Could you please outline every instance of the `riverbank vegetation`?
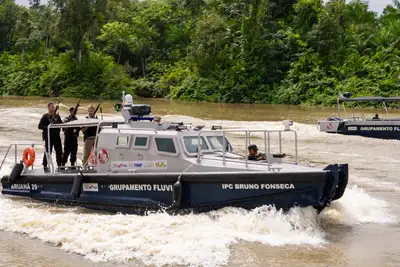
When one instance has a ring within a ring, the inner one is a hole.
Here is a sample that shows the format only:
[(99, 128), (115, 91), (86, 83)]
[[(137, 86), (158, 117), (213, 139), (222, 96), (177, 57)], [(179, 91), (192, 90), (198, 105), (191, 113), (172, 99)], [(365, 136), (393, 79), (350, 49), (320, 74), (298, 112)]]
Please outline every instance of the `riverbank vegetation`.
[(44, 6), (37, 0), (31, 0), (30, 8), (16, 5), (13, 0), (0, 0), (0, 95), (25, 95), (118, 98), (122, 90), (142, 96), (220, 102), (310, 104), (334, 105), (339, 92), (351, 92), (355, 95), (371, 95), (390, 96), (398, 94), (400, 87), (400, 2), (395, 0), (393, 6), (388, 6), (380, 16), (368, 10), (368, 5), (361, 0), (357, 0), (346, 3), (342, 0), (152, 0), (49, 0)]

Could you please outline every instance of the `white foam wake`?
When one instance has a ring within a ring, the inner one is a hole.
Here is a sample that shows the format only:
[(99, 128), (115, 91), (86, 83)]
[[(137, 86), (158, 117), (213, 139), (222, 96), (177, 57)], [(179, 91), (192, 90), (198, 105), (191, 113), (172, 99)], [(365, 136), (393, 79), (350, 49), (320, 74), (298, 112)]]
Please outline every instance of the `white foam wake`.
[(368, 194), (362, 189), (355, 185), (353, 186), (348, 186), (345, 193), (342, 198), (337, 201), (333, 202), (330, 208), (325, 209), (321, 215), (324, 219), (341, 224), (350, 225), (354, 225), (366, 223), (398, 223), (398, 217), (393, 214), (389, 205), (386, 201), (380, 200), (373, 197)]
[(318, 216), (313, 208), (293, 208), (287, 214), (265, 206), (251, 211), (234, 208), (226, 208), (208, 213), (193, 215), (173, 216), (163, 213), (154, 213), (147, 216), (125, 215), (109, 215), (81, 213), (79, 208), (70, 209), (12, 199), (0, 195), (0, 229), (28, 234), (31, 237), (58, 245), (64, 250), (77, 253), (94, 262), (109, 261), (123, 262), (134, 258), (146, 264), (161, 266), (165, 264), (199, 266), (220, 266), (228, 263), (232, 248), (238, 241), (257, 242), (273, 246), (297, 245), (323, 246), (328, 243), (325, 238), (325, 233), (320, 227), (319, 220), (335, 223), (350, 225), (372, 222), (383, 223), (392, 223), (396, 219), (388, 214), (386, 202), (371, 197), (358, 187), (350, 187), (342, 198)]
[(250, 211), (233, 208), (228, 208), (213, 212), (197, 215), (173, 216), (163, 213), (157, 213), (146, 216), (84, 214), (59, 208), (55, 209), (42, 209), (35, 205), (31, 207), (29, 203), (0, 197), (0, 229), (10, 231), (25, 233), (32, 237), (38, 238), (44, 241), (59, 245), (65, 250), (81, 254), (93, 261), (125, 261), (131, 259), (136, 259), (145, 263), (160, 266), (164, 264), (173, 264), (199, 266), (214, 266), (227, 264), (230, 254), (230, 246), (241, 240), (252, 242), (259, 242), (270, 245), (278, 246), (289, 244), (299, 245), (303, 244), (318, 245), (324, 244), (324, 234), (319, 228), (317, 224), (314, 210), (297, 208), (292, 210), (287, 214), (265, 207)]

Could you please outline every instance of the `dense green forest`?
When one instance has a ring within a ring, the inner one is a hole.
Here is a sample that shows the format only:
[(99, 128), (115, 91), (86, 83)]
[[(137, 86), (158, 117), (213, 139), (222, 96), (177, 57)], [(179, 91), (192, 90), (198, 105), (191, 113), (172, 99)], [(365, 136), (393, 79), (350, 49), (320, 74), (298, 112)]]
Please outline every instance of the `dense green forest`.
[(29, 7), (17, 6), (13, 0), (0, 0), (0, 95), (24, 95), (119, 98), (122, 90), (141, 96), (220, 102), (311, 104), (329, 105), (335, 102), (339, 92), (351, 92), (355, 95), (374, 95), (389, 96), (398, 94), (400, 87), (400, 2), (396, 0), (380, 16), (368, 10), (366, 1), (324, 0), (76, 0), (50, 0), (43, 6), (39, 0), (32, 0)]

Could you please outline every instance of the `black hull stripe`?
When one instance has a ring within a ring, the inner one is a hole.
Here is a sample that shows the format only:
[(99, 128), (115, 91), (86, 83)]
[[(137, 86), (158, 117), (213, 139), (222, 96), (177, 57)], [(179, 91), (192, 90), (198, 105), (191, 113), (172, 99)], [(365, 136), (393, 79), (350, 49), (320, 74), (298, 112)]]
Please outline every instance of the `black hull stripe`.
[[(184, 174), (143, 174), (120, 175), (92, 175), (88, 176), (84, 175), (82, 180), (86, 183), (119, 184), (124, 184), (131, 183), (136, 184), (161, 183), (168, 184), (175, 183), (180, 175), (181, 175), (181, 183), (258, 183), (262, 182), (267, 183), (311, 183), (313, 182), (324, 183), (327, 175), (327, 171), (323, 171), (319, 172), (282, 173), (246, 173), (232, 174), (228, 173), (215, 175), (206, 173)], [(76, 174), (74, 175), (45, 175), (41, 176), (25, 175), (21, 176), (15, 183), (25, 183), (27, 182), (34, 183), (71, 184), (72, 185), (75, 177), (81, 174)], [(7, 177), (4, 177), (2, 181), (7, 183)]]

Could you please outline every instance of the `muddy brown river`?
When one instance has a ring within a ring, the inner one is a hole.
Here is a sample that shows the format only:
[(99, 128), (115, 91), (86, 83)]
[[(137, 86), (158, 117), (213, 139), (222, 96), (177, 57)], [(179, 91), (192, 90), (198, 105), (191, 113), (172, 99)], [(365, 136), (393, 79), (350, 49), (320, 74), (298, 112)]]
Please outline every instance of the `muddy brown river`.
[[(282, 105), (249, 105), (194, 103), (154, 99), (142, 99), (134, 101), (152, 105), (153, 114), (160, 115), (164, 121), (180, 121), (206, 125), (221, 125), (225, 128), (282, 129), (281, 120), (292, 119), (299, 138), (298, 149), (301, 163), (322, 166), (333, 163), (348, 163), (350, 171), (349, 185), (343, 197), (318, 215), (312, 208), (293, 208), (287, 214), (264, 206), (251, 211), (234, 208), (227, 208), (212, 212), (194, 215), (172, 216), (162, 213), (156, 213), (145, 216), (114, 214), (106, 214), (75, 207), (64, 207), (41, 203), (36, 201), (0, 195), (0, 266), (52, 266), (208, 266), (308, 266), (358, 266), (365, 267), (388, 266), (400, 266), (400, 141), (372, 139), (354, 136), (333, 135), (319, 132), (316, 127), (316, 121), (336, 114), (336, 108), (310, 108)], [(47, 101), (55, 99), (35, 97), (0, 97), (0, 161), (11, 143), (41, 143), (41, 133), (37, 128), (40, 117), (46, 110)], [(102, 106), (103, 118), (120, 118), (121, 114), (113, 110), (114, 101), (105, 101)], [(60, 115), (67, 115), (67, 109), (76, 104), (77, 99), (61, 99)], [(293, 155), (294, 143), (290, 135), (283, 138), (283, 151)], [(0, 176), (9, 173), (13, 165), (14, 153), (7, 157)], [(384, 110), (358, 109), (352, 111), (371, 116), (376, 113), (384, 116)], [(97, 101), (83, 101), (77, 118), (84, 118), (87, 104), (97, 105)], [(244, 147), (244, 141), (238, 136), (233, 136), (233, 145)], [(40, 168), (42, 151), (38, 148), (35, 168)], [(392, 110), (392, 115), (400, 117), (400, 111)], [(21, 157), (24, 146), (16, 154)], [(82, 146), (78, 155), (81, 159)]]

